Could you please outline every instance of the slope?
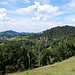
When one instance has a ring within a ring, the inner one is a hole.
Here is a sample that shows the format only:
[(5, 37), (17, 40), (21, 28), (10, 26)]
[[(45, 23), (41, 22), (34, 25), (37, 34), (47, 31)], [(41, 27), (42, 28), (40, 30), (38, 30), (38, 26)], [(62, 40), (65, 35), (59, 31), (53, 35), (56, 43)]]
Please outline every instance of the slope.
[(66, 36), (75, 32), (75, 27), (71, 26), (66, 26), (68, 25), (64, 26), (61, 26), (63, 27), (58, 26), (45, 31), (43, 31), (42, 36), (46, 37), (44, 36), (46, 36), (50, 38), (61, 38)]
[(0, 36), (5, 36), (9, 38), (14, 37), (19, 35), (19, 33), (11, 30), (7, 30), (9, 31), (0, 32)]
[(0, 32), (0, 36), (3, 37), (4, 37), (4, 36), (8, 38), (12, 38), (17, 36), (24, 35), (25, 36), (30, 34), (32, 33), (24, 32), (20, 32), (22, 33), (11, 30), (6, 30), (8, 31)]
[(62, 62), (58, 63), (56, 63), (52, 65), (41, 67), (31, 70), (18, 73), (8, 74), (5, 75), (75, 75), (75, 56), (73, 57), (72, 57)]

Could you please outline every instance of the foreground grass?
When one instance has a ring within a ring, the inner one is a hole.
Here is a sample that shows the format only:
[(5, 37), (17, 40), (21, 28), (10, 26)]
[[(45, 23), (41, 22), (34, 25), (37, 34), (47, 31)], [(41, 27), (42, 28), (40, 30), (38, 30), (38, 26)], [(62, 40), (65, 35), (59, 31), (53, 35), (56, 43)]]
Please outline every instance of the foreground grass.
[(75, 75), (75, 56), (71, 58), (69, 58), (69, 59), (62, 62), (51, 65), (37, 68), (37, 69), (30, 70), (22, 72), (10, 74), (5, 74), (8, 75)]

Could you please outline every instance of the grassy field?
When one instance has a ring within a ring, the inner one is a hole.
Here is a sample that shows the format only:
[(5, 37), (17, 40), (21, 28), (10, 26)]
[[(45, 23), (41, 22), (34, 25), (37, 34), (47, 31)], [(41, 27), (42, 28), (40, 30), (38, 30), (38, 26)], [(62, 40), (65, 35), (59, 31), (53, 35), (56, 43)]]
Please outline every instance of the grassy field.
[(73, 57), (72, 57), (62, 62), (58, 63), (56, 63), (52, 65), (41, 67), (35, 69), (22, 72), (10, 74), (5, 74), (8, 75), (75, 75), (75, 56)]

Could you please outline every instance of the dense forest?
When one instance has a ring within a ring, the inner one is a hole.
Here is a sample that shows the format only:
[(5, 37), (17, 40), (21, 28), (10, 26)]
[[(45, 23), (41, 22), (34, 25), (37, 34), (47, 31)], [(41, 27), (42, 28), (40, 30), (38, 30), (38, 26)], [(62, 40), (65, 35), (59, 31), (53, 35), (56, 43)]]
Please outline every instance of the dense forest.
[(75, 54), (75, 27), (69, 26), (61, 26), (63, 27), (57, 26), (59, 27), (52, 28), (48, 30), (44, 31), (41, 33), (32, 34), (26, 35), (19, 35), (13, 38), (9, 38), (5, 36), (0, 36), (0, 75), (4, 75), (6, 73), (11, 73), (13, 72), (26, 70), (31, 69), (38, 67), (52, 64), (56, 62), (61, 62), (61, 61), (69, 58), (70, 57), (74, 56)]

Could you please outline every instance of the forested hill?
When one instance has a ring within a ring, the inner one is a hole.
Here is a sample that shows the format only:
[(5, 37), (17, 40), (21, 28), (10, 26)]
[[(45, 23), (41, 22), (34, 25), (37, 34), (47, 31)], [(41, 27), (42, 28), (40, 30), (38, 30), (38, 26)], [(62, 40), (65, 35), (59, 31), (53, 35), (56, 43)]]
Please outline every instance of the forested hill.
[(42, 36), (47, 36), (51, 38), (54, 38), (52, 37), (56, 38), (63, 37), (63, 36), (67, 36), (67, 35), (75, 33), (75, 27), (71, 26), (66, 26), (68, 25), (64, 26), (61, 26), (63, 27), (58, 26), (54, 28), (48, 29), (50, 30), (43, 31)]
[(69, 58), (70, 57), (75, 56), (75, 27), (70, 26), (66, 26), (58, 27), (60, 26), (53, 28), (52, 28), (48, 30), (44, 31), (41, 33), (32, 34), (27, 36), (18, 36), (14, 38), (7, 39), (7, 38), (5, 39), (6, 38), (1, 39), (3, 38), (0, 38), (0, 75), (4, 75), (6, 73), (10, 73), (20, 71), (31, 69), (42, 66), (53, 64), (57, 62), (60, 62)]
[(50, 39), (57, 39), (66, 38), (70, 35), (75, 34), (75, 27), (66, 25), (67, 26), (58, 26), (47, 30), (42, 32), (43, 33), (34, 34), (30, 35), (30, 38), (38, 38), (42, 37)]
[(42, 32), (43, 33), (38, 33), (40, 34), (36, 33), (36, 34), (23, 32), (21, 33), (15, 31), (9, 30), (2, 32), (0, 32), (0, 36), (2, 37), (6, 36), (4, 37), (10, 38), (22, 35), (27, 35), (32, 34), (32, 37), (36, 38), (35, 37), (37, 38), (38, 36), (41, 37), (46, 37), (53, 38), (57, 38), (68, 35), (75, 32), (75, 27), (71, 26), (66, 26), (68, 25), (64, 26), (61, 26), (63, 27), (58, 26), (47, 30)]
[(19, 35), (19, 33), (11, 30), (9, 30), (7, 31), (2, 32), (1, 31), (0, 36), (4, 37), (4, 36), (8, 38), (14, 37)]
[(22, 33), (11, 30), (6, 30), (8, 31), (0, 32), (0, 36), (2, 37), (6, 36), (4, 37), (10, 38), (22, 35), (29, 35), (31, 33), (21, 32)]

